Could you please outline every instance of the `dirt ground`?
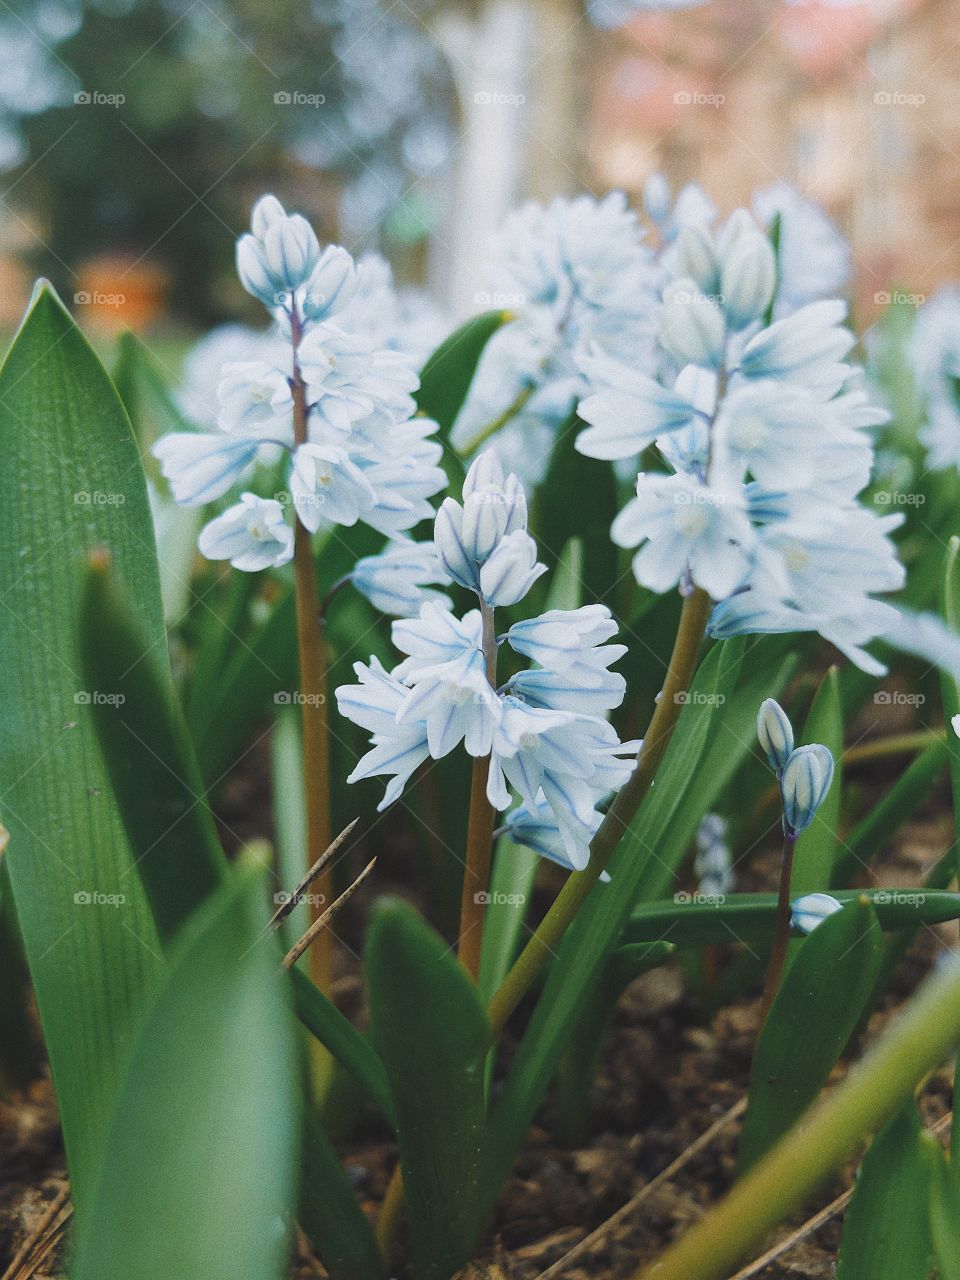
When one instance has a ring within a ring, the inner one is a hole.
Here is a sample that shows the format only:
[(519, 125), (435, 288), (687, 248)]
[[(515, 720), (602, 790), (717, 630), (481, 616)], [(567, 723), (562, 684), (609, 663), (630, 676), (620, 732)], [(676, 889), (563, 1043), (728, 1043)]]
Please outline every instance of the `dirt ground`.
[[(758, 1020), (758, 1000), (742, 1000), (711, 1014), (685, 994), (680, 967), (676, 965), (642, 976), (621, 999), (591, 1098), (588, 1142), (577, 1149), (563, 1149), (550, 1137), (547, 1108), (529, 1134), (500, 1200), (480, 1259), (463, 1274), (466, 1280), (622, 1280), (679, 1235), (725, 1192), (732, 1181), (739, 1123), (737, 1116), (717, 1125), (744, 1096)], [(54, 1232), (55, 1245), (46, 1256), (9, 1269), (14, 1255), (66, 1192), (65, 1168), (52, 1090), (47, 1080), (38, 1080), (18, 1105), (0, 1104), (0, 1277), (4, 1280), (61, 1277), (65, 1231)], [(843, 1206), (768, 1265), (742, 1272), (744, 1280), (817, 1280), (834, 1277)], [(951, 841), (952, 828), (942, 800), (932, 816), (904, 828), (877, 877), (884, 884), (916, 884)], [(394, 1147), (373, 1131), (365, 1139), (340, 1147), (362, 1201), (373, 1215), (384, 1192), (395, 1158)], [(882, 1008), (873, 1018), (866, 1033), (870, 1038), (923, 977), (940, 948), (955, 939), (955, 927), (921, 931)], [(949, 1073), (946, 1068), (925, 1084), (922, 1108), (929, 1127), (950, 1111)], [(849, 1188), (853, 1166), (835, 1176), (805, 1213), (773, 1234), (770, 1247)], [(675, 1175), (650, 1184), (715, 1125), (717, 1129)], [(299, 1280), (325, 1274), (303, 1251), (290, 1272)], [(761, 861), (738, 889), (760, 888), (775, 870)], [(348, 976), (343, 984), (346, 1007), (357, 998), (358, 979)]]

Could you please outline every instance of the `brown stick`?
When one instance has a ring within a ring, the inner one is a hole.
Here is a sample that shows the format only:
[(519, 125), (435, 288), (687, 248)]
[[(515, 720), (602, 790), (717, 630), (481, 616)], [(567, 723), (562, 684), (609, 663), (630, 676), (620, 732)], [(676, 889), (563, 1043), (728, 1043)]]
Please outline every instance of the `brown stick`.
[(326, 928), (330, 921), (372, 872), (378, 860), (374, 857), (350, 886), (340, 894), (336, 900), (312, 922), (309, 928), (287, 953), (282, 962), (283, 968), (289, 970)]

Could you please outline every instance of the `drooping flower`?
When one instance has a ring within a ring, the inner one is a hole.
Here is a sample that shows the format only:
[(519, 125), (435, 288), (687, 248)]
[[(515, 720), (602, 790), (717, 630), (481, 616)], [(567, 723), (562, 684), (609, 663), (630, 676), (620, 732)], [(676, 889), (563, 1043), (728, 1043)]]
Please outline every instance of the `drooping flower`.
[(205, 526), (199, 537), (199, 550), (210, 560), (228, 560), (238, 569), (248, 572), (255, 572), (287, 563), (293, 557), (294, 541), (293, 530), (285, 521), (282, 507), (278, 501), (259, 497), (251, 493), (242, 493), (240, 502), (229, 508)]

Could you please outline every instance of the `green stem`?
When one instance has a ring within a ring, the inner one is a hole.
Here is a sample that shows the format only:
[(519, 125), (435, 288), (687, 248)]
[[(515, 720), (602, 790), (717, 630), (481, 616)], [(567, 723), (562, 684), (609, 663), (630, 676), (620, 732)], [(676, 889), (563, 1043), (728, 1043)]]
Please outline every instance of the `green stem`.
[(781, 862), (773, 945), (763, 995), (761, 1025), (765, 1020), (777, 991), (783, 971), (789, 941), (791, 908), (790, 903), (790, 891), (793, 861), (798, 835), (792, 831), (784, 834), (783, 852)]
[(843, 755), (843, 764), (847, 766), (871, 760), (900, 755), (907, 755), (919, 752), (938, 741), (945, 742), (947, 737), (944, 731), (936, 730), (921, 730), (878, 738), (852, 747)]
[(724, 1280), (751, 1249), (760, 1243), (771, 1229), (800, 1206), (834, 1169), (845, 1161), (863, 1138), (878, 1130), (924, 1076), (946, 1058), (960, 1037), (960, 968), (956, 961), (933, 974), (832, 1094), (815, 1105), (787, 1135), (736, 1184), (727, 1196), (658, 1260), (634, 1274), (637, 1280)]
[(468, 457), (495, 435), (515, 416), (522, 410), (534, 393), (537, 388), (534, 384), (529, 384), (522, 389), (511, 403), (501, 413), (485, 426), (466, 444), (458, 450), (461, 456)]
[[(479, 972), (486, 903), (485, 899), (489, 881), (495, 821), (495, 811), (486, 795), (490, 764), (490, 756), (474, 759), (468, 825), (466, 855), (460, 910), (458, 956), (475, 983)], [(481, 611), (483, 623), (483, 643), (487, 680), (496, 689), (497, 648), (493, 609), (481, 600)]]
[(698, 588), (685, 598), (675, 641), (662, 691), (638, 756), (636, 769), (615, 798), (592, 842), (590, 863), (584, 871), (572, 874), (491, 1001), (488, 1012), (494, 1034), (498, 1033), (554, 952), (561, 937), (599, 878), (647, 794), (662, 760), (683, 705), (682, 697), (692, 680), (711, 605), (710, 597)]
[[(326, 648), (311, 534), (297, 517), (294, 532), (294, 565), (297, 637), (298, 644), (305, 789), (307, 814), (307, 846), (304, 869), (309, 868), (324, 852), (331, 842), (331, 821), (328, 719), (326, 677)], [(308, 441), (308, 410), (305, 388), (297, 357), (302, 327), (295, 312), (291, 318), (293, 350), (293, 372), (291, 383), (295, 447)], [(326, 928), (310, 948), (310, 966), (312, 979), (323, 992), (329, 993), (332, 980), (332, 933)], [(327, 865), (312, 886), (310, 914), (312, 923), (332, 899), (332, 869)]]

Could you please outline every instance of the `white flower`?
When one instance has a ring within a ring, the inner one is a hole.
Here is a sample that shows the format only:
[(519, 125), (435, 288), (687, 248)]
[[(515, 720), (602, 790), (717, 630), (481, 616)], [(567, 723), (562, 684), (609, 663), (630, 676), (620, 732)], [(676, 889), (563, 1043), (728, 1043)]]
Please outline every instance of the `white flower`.
[(262, 361), (250, 362), (235, 362), (224, 365), (218, 391), (220, 406), (219, 425), (226, 433), (256, 438), (265, 437), (285, 443), (292, 443), (292, 416), (293, 402), (288, 378), (281, 370)]
[(779, 215), (777, 307), (794, 309), (816, 299), (834, 296), (843, 289), (850, 277), (850, 249), (837, 230), (818, 206), (804, 198), (787, 182), (778, 182), (754, 196), (752, 207), (763, 226), (769, 230), (775, 216)]
[[(507, 813), (504, 825), (505, 831), (514, 842), (528, 847), (539, 855), (569, 870), (577, 870), (568, 853), (558, 824), (551, 807), (542, 797), (535, 806), (521, 805)], [(584, 827), (591, 839), (602, 822), (602, 814), (594, 810)], [(610, 876), (605, 871), (601, 876), (602, 881), (609, 882)]]
[(785, 831), (794, 834), (801, 833), (809, 827), (830, 790), (834, 775), (834, 761), (831, 752), (820, 743), (797, 748), (789, 756), (781, 774), (781, 791), (783, 803), (783, 821)]
[(791, 927), (800, 933), (809, 934), (830, 915), (842, 910), (842, 903), (826, 893), (810, 893), (796, 899), (791, 904)]
[(241, 500), (206, 525), (199, 535), (199, 550), (210, 560), (229, 560), (238, 571), (255, 572), (287, 563), (293, 557), (294, 543), (293, 530), (286, 524), (280, 503), (271, 499), (263, 499), (252, 493), (243, 493)]
[(222, 495), (235, 484), (257, 456), (259, 444), (254, 440), (211, 433), (169, 433), (154, 444), (150, 452), (160, 461), (162, 472), (170, 485), (175, 501), (190, 506), (204, 505)]
[(641, 453), (660, 436), (689, 426), (697, 413), (696, 406), (678, 390), (665, 387), (644, 372), (607, 358), (592, 356), (580, 360), (581, 368), (589, 380), (592, 392), (578, 405), (578, 415), (590, 426), (576, 437), (576, 450), (585, 456), (612, 460), (633, 457)]
[(290, 491), (298, 517), (307, 529), (314, 533), (325, 522), (351, 526), (376, 503), (376, 495), (371, 485), (350, 459), (346, 451), (335, 446), (309, 443), (297, 447), (290, 476)]
[(310, 321), (319, 321), (341, 312), (348, 307), (356, 292), (358, 285), (357, 271), (352, 257), (347, 250), (339, 246), (329, 245), (320, 256), (304, 287), (302, 297), (298, 299), (303, 316)]
[(507, 641), (513, 649), (540, 664), (540, 668), (517, 673), (509, 682), (510, 692), (534, 707), (571, 710), (595, 717), (621, 704), (626, 688), (625, 678), (607, 668), (626, 653), (626, 646), (602, 643), (616, 634), (617, 626), (605, 605), (590, 605), (573, 611), (551, 610), (535, 619), (515, 624), (507, 634)]
[(610, 535), (617, 544), (625, 547), (642, 546), (632, 562), (637, 581), (660, 593), (681, 582), (687, 576), (717, 600), (730, 595), (747, 575), (757, 536), (745, 514), (743, 497), (735, 490), (711, 488), (683, 475), (640, 474), (637, 483), (637, 497), (617, 516)]
[(335, 691), (339, 710), (342, 715), (370, 731), (373, 747), (362, 758), (347, 779), (349, 783), (376, 776), (389, 776), (390, 781), (377, 810), (383, 810), (398, 798), (413, 772), (429, 755), (425, 725), (419, 722), (401, 726), (397, 724), (396, 714), (408, 690), (395, 676), (385, 671), (377, 659), (373, 658), (368, 666), (360, 662), (353, 664), (360, 684), (342, 686)]
[(492, 607), (505, 607), (518, 603), (528, 592), (534, 583), (546, 570), (546, 566), (537, 561), (537, 548), (533, 538), (524, 530), (518, 528), (504, 537), (481, 566), (479, 594)]
[(397, 723), (401, 725), (419, 721), (425, 724), (430, 755), (437, 759), (444, 757), (462, 741), (468, 754), (474, 757), (485, 756), (490, 752), (494, 729), (501, 715), (501, 702), (487, 680), (483, 652), (473, 648), (450, 661), (412, 675), (413, 685), (397, 712)]
[(840, 390), (850, 374), (850, 367), (842, 361), (854, 344), (853, 334), (841, 325), (846, 313), (846, 304), (840, 301), (826, 301), (809, 304), (758, 333), (746, 345), (740, 359), (739, 372), (745, 378), (773, 378), (800, 387), (822, 399), (828, 399)]
[(247, 290), (268, 306), (277, 305), (280, 294), (295, 291), (307, 280), (319, 257), (320, 251), (316, 236), (306, 219), (299, 215), (287, 215), (276, 197), (264, 196), (254, 206), (251, 218), (252, 233), (241, 236), (237, 245), (237, 269), (242, 283)]
[(450, 603), (445, 595), (429, 589), (430, 585), (444, 585), (448, 580), (441, 568), (433, 541), (418, 543), (399, 538), (391, 541), (380, 554), (360, 558), (351, 574), (352, 583), (380, 612), (397, 617), (417, 616), (423, 603), (432, 602), (449, 609)]
[(659, 339), (664, 348), (682, 365), (690, 363), (709, 368), (717, 368), (723, 359), (726, 333), (724, 315), (717, 303), (703, 292), (694, 280), (682, 277), (672, 282), (664, 289), (660, 317)]
[(394, 672), (402, 679), (412, 681), (422, 676), (424, 672), (431, 673), (441, 666), (455, 661), (466, 653), (481, 652), (483, 643), (482, 620), (480, 610), (471, 610), (459, 619), (450, 611), (435, 602), (426, 602), (421, 608), (418, 617), (397, 620), (392, 624), (391, 633), (394, 646), (408, 656)]
[(310, 326), (299, 346), (298, 357), (302, 375), (307, 387), (312, 432), (325, 428), (348, 433), (355, 422), (376, 414), (388, 417), (409, 417), (416, 407), (410, 393), (417, 388), (419, 380), (411, 362), (399, 352), (375, 350), (365, 338), (349, 334), (330, 322)]

